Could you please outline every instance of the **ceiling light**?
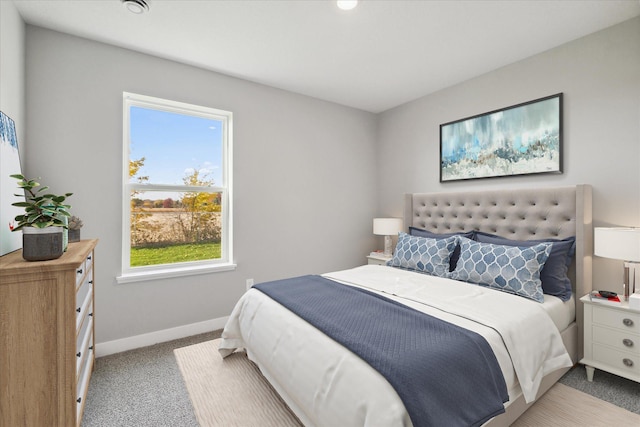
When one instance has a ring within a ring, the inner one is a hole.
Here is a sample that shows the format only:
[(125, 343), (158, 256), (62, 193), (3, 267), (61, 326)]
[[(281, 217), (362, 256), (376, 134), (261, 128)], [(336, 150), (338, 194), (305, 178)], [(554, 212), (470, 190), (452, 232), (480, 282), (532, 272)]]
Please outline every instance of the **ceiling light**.
[(358, 0), (338, 0), (337, 3), (338, 8), (342, 9), (343, 10), (350, 10), (354, 9), (357, 5), (358, 4)]
[(121, 0), (124, 7), (131, 12), (135, 14), (141, 14), (149, 10), (149, 0)]

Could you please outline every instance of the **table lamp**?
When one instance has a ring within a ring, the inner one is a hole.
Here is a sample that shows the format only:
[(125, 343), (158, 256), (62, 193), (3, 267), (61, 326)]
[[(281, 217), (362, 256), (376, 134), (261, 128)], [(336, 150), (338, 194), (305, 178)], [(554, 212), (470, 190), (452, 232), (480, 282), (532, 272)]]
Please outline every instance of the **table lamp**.
[(602, 257), (623, 260), (624, 262), (624, 300), (627, 301), (630, 293), (635, 293), (635, 285), (636, 271), (640, 266), (640, 228), (620, 228), (596, 227), (594, 230), (594, 255)]
[(381, 235), (385, 236), (384, 245), (384, 256), (391, 257), (392, 253), (392, 236), (396, 235), (403, 229), (403, 220), (400, 218), (374, 218), (373, 223), (373, 233), (376, 235)]

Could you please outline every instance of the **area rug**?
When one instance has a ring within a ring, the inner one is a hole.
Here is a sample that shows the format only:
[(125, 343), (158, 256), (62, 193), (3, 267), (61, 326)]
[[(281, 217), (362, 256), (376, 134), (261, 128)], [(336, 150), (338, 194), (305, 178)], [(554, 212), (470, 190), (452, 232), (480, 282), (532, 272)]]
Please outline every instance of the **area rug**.
[[(246, 356), (245, 352), (237, 352), (223, 360), (217, 351), (219, 339), (173, 350), (186, 385), (198, 421), (201, 427), (227, 426), (294, 427), (303, 425), (299, 421), (260, 373), (256, 366)], [(640, 416), (614, 405), (562, 384), (557, 383), (534, 405), (514, 423), (512, 427), (530, 427), (553, 426), (557, 427), (598, 426), (640, 427)]]
[(223, 360), (218, 352), (219, 338), (186, 347), (175, 349), (174, 353), (195, 411), (196, 417), (201, 427), (228, 426), (249, 427), (253, 426), (268, 427), (295, 427), (303, 426), (262, 375), (256, 365), (248, 359), (245, 352), (236, 352)]

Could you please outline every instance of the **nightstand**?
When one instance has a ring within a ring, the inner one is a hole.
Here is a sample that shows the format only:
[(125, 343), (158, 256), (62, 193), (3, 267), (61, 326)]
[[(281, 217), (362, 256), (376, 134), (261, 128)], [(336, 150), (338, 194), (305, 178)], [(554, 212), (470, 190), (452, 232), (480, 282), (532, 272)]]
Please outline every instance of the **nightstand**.
[(597, 368), (640, 383), (640, 310), (629, 308), (628, 302), (622, 302), (617, 306), (591, 301), (588, 294), (579, 299), (584, 303), (584, 358), (579, 362), (585, 365), (588, 381), (593, 381), (594, 370)]
[(379, 255), (371, 255), (367, 256), (368, 264), (371, 265), (386, 265), (386, 263), (393, 257), (387, 257), (381, 254)]

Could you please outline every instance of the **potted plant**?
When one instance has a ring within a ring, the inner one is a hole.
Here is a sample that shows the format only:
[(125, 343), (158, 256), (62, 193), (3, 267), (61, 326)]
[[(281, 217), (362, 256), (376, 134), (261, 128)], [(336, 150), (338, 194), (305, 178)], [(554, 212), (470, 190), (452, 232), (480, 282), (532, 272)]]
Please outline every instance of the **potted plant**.
[[(24, 214), (15, 217), (16, 224), (11, 225), (12, 231), (23, 230), (23, 258), (28, 261), (39, 261), (55, 259), (60, 257), (64, 251), (63, 240), (63, 231), (67, 227), (65, 219), (70, 216), (68, 212), (70, 206), (63, 203), (73, 193), (67, 193), (63, 195), (55, 195), (45, 192), (49, 189), (34, 180), (27, 180), (22, 174), (9, 175), (18, 180), (18, 187), (24, 190), (25, 201), (12, 203), (11, 205), (24, 208)], [(22, 197), (18, 193), (14, 196)]]
[(80, 230), (83, 225), (82, 220), (76, 216), (71, 216), (68, 221), (69, 242), (75, 242), (80, 241)]

